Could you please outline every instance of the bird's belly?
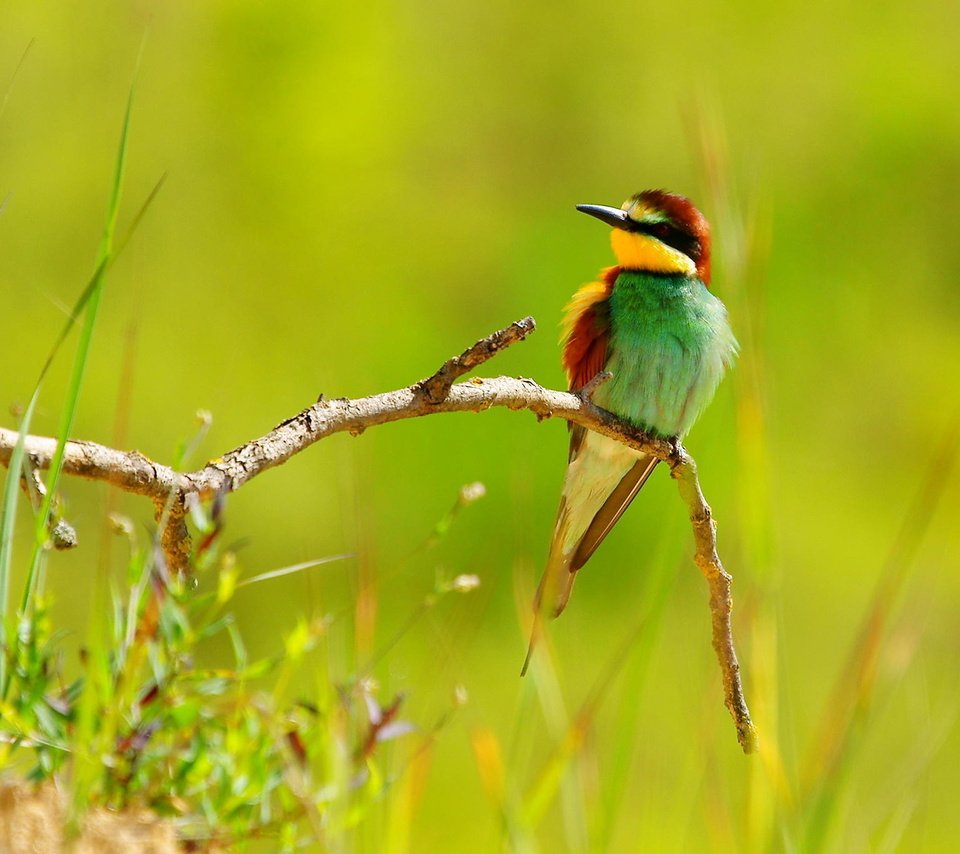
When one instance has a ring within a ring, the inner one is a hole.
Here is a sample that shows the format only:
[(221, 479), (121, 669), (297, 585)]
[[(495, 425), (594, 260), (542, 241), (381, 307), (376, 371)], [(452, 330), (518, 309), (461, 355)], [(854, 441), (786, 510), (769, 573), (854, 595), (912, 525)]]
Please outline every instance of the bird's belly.
[(681, 436), (686, 433), (715, 390), (724, 369), (724, 357), (722, 349), (706, 335), (681, 338), (668, 331), (657, 335), (637, 336), (626, 346), (615, 347), (606, 367), (614, 375), (595, 395), (596, 403), (663, 437)]

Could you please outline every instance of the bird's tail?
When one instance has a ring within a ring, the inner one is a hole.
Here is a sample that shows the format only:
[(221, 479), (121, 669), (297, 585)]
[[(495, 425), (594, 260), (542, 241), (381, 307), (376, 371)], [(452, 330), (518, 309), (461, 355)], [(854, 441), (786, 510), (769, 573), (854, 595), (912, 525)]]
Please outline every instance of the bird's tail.
[(542, 575), (534, 597), (533, 608), (533, 619), (527, 651), (521, 672), (521, 676), (525, 675), (534, 649), (542, 632), (545, 616), (556, 617), (560, 615), (568, 602), (576, 576), (576, 570), (572, 567), (576, 549), (564, 551), (564, 545), (569, 518), (566, 509), (566, 502), (562, 498), (546, 567)]
[(560, 615), (568, 603), (578, 570), (584, 565), (625, 511), (649, 477), (658, 462), (657, 458), (647, 455), (641, 455), (615, 474), (607, 494), (601, 493), (588, 502), (569, 504), (566, 486), (561, 500), (547, 563), (534, 598), (533, 621), (527, 653), (521, 673), (525, 674), (534, 648), (542, 632), (545, 615), (556, 617)]

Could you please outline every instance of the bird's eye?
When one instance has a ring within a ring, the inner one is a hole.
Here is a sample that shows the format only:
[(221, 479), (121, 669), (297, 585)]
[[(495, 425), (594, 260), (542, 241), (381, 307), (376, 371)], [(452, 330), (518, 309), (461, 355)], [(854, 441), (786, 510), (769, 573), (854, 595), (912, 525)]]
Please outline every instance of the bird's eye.
[(657, 223), (651, 227), (653, 235), (662, 240), (669, 238), (673, 230), (667, 223)]

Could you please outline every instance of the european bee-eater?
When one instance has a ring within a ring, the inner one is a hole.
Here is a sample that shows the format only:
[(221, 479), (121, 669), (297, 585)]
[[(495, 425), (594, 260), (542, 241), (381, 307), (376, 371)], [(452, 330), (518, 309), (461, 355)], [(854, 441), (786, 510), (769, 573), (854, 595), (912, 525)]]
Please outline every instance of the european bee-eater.
[[(725, 306), (710, 291), (710, 235), (707, 220), (687, 198), (660, 190), (646, 190), (628, 199), (621, 208), (578, 204), (577, 209), (612, 226), (611, 240), (617, 264), (602, 271), (598, 280), (581, 287), (567, 307), (563, 327), (563, 362), (571, 390), (579, 390), (602, 370), (610, 371), (613, 377), (594, 391), (593, 402), (661, 438), (683, 437), (713, 395), (726, 368), (734, 361), (738, 346), (728, 322)], [(558, 616), (566, 605), (578, 570), (586, 563), (645, 483), (659, 460), (576, 425), (572, 428), (568, 465), (547, 565), (536, 596), (537, 620), (542, 606)]]

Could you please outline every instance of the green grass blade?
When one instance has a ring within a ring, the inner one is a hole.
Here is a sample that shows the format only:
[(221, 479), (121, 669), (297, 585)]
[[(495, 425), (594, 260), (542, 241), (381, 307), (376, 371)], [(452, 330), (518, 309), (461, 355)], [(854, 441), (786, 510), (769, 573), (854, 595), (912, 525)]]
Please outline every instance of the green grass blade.
[[(614, 681), (618, 678), (636, 650), (646, 645), (641, 642), (656, 630), (657, 612), (648, 609), (641, 616), (634, 627), (609, 659), (586, 697), (575, 714), (571, 715), (555, 748), (544, 764), (537, 779), (523, 800), (521, 815), (524, 826), (534, 828), (538, 826), (558, 793), (571, 765), (580, 753), (589, 731), (595, 724), (600, 707), (611, 691)], [(556, 705), (562, 702), (557, 691), (556, 700), (546, 699), (543, 703), (545, 712), (550, 713), (547, 704), (552, 702)], [(543, 696), (541, 685), (537, 682), (537, 688)], [(551, 661), (543, 656), (545, 662)], [(548, 672), (547, 676), (556, 676)]]
[(18, 63), (9, 81), (0, 104), (0, 119), (3, 116), (11, 93), (17, 77), (36, 39), (31, 39), (24, 50)]
[(881, 573), (869, 607), (822, 718), (819, 735), (811, 749), (805, 774), (807, 807), (804, 850), (820, 850), (840, 811), (845, 782), (852, 772), (852, 758), (862, 735), (862, 724), (873, 700), (880, 656), (886, 642), (887, 632), (896, 610), (899, 595), (911, 577), (915, 567), (915, 559), (946, 489), (950, 474), (960, 454), (960, 414), (952, 422), (940, 446), (934, 454), (920, 489), (907, 508)]
[(344, 553), (311, 560), (266, 572), (236, 582), (236, 589), (284, 576), (297, 573), (322, 565), (356, 557), (355, 553)]
[[(17, 477), (8, 477), (0, 510), (0, 615), (6, 616), (9, 596), (9, 577), (12, 555), (13, 526), (17, 508), (19, 478), (24, 454), (24, 444), (43, 382), (62, 345), (94, 295), (99, 292), (107, 271), (126, 246), (158, 194), (166, 179), (165, 173), (150, 192), (125, 233), (111, 253), (110, 249), (116, 224), (133, 93), (132, 87), (121, 133), (120, 150), (112, 188), (107, 220), (98, 253), (97, 264), (93, 274), (71, 310), (42, 367), (31, 399), (18, 427), (19, 439), (10, 460), (9, 472), (18, 472)], [(62, 437), (69, 434), (69, 424), (65, 433), (61, 429), (61, 441), (58, 447), (59, 460), (54, 460), (50, 470), (59, 472), (65, 447)], [(0, 697), (6, 691), (5, 662), (0, 660)], [(40, 518), (49, 518), (50, 483)], [(37, 530), (45, 539), (46, 523), (41, 526), (39, 518)], [(0, 624), (0, 648), (4, 640), (5, 627)], [(32, 580), (26, 587), (32, 588), (35, 577), (31, 572)], [(25, 603), (29, 598), (29, 591), (24, 598)]]
[(650, 570), (638, 600), (644, 604), (641, 614), (642, 623), (646, 626), (636, 637), (625, 669), (622, 696), (630, 701), (620, 706), (614, 726), (615, 743), (624, 746), (615, 752), (603, 779), (602, 807), (594, 818), (591, 834), (591, 851), (612, 851), (614, 833), (629, 785), (631, 768), (635, 758), (636, 745), (628, 749), (635, 739), (640, 713), (644, 706), (644, 693), (652, 667), (665, 611), (680, 574), (680, 565), (669, 560), (670, 551), (677, 543), (676, 513), (670, 517), (669, 535), (661, 537), (657, 555), (650, 562)]
[[(44, 498), (36, 520), (34, 548), (21, 606), (21, 612), (25, 614), (36, 590), (48, 534), (47, 530), (54, 498), (62, 469), (66, 443), (74, 423), (83, 379), (88, 361), (107, 269), (113, 256), (113, 242), (125, 169), (128, 137), (135, 85), (132, 85), (128, 97), (121, 133), (104, 230), (99, 247), (95, 271), (68, 324), (55, 346), (56, 351), (76, 317), (80, 303), (86, 302), (84, 321), (59, 432), (56, 449), (48, 473)], [(50, 365), (49, 358), (44, 373)]]
[(8, 675), (6, 669), (6, 626), (9, 592), (9, 580), (12, 554), (13, 528), (19, 494), (19, 484), (25, 450), (25, 440), (39, 395), (39, 384), (32, 396), (20, 422), (18, 439), (10, 459), (4, 490), (2, 509), (0, 507), (0, 697), (5, 697), (8, 684)]
[[(21, 472), (25, 441), (43, 382), (50, 367), (61, 346), (84, 310), (111, 262), (119, 256), (156, 197), (166, 178), (165, 173), (148, 195), (111, 257), (99, 263), (92, 276), (74, 305), (66, 322), (49, 353), (40, 373), (30, 401), (18, 426), (19, 438), (10, 459), (9, 472)], [(6, 615), (9, 593), (9, 576), (12, 554), (13, 527), (19, 491), (19, 475), (14, 478), (8, 477), (0, 510), (0, 615)], [(0, 696), (7, 685), (4, 679), (4, 662), (0, 660)], [(2, 646), (4, 628), (0, 625), (0, 646)]]
[(167, 178), (167, 173), (163, 173), (148, 195), (138, 211), (134, 216), (126, 231), (116, 244), (112, 256), (112, 260), (116, 260), (122, 253), (131, 238), (136, 231), (148, 210), (150, 208)]

